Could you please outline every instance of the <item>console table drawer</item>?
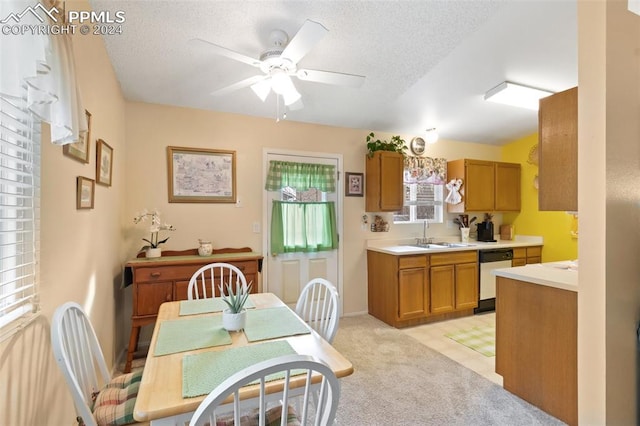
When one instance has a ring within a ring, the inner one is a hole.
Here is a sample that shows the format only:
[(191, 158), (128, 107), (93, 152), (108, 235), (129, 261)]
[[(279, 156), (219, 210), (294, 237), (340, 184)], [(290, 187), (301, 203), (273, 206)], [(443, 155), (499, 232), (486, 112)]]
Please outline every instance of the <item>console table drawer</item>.
[(159, 267), (137, 268), (135, 271), (135, 282), (149, 282), (169, 280), (182, 280), (184, 279), (189, 280), (193, 274), (201, 265), (190, 265), (186, 266), (165, 266)]

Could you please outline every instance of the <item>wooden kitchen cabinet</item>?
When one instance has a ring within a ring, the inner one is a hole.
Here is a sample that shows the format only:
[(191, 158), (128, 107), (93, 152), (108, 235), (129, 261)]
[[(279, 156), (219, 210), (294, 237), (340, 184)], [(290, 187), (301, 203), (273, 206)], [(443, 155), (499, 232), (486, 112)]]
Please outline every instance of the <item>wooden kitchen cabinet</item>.
[(400, 153), (385, 151), (375, 151), (372, 157), (366, 157), (365, 183), (365, 211), (370, 212), (396, 212), (402, 209), (404, 201), (403, 181), (404, 167), (404, 156)]
[[(398, 287), (398, 318), (401, 320), (424, 317), (429, 313), (428, 275), (426, 266), (417, 266), (419, 267), (408, 268), (399, 270)], [(426, 256), (420, 256), (421, 260), (426, 264)]]
[(461, 192), (462, 202), (458, 204), (447, 204), (448, 212), (457, 213), (481, 211), (520, 211), (521, 203), (520, 183), (521, 179), (521, 165), (516, 163), (508, 163), (491, 161), (467, 159), (460, 159), (447, 162), (447, 173), (448, 179), (460, 178), (464, 181)]
[(163, 252), (163, 257), (154, 259), (138, 258), (127, 262), (125, 266), (125, 283), (133, 285), (132, 326), (127, 356), (127, 360), (124, 371), (129, 373), (135, 351), (137, 347), (141, 327), (155, 322), (160, 305), (165, 302), (188, 299), (187, 291), (189, 281), (194, 272), (202, 266), (216, 262), (229, 263), (239, 268), (246, 277), (247, 283), (253, 282), (252, 293), (260, 292), (259, 274), (261, 271), (263, 256), (258, 253), (252, 252), (250, 248), (224, 249), (214, 250), (214, 255), (203, 257), (197, 255), (197, 248), (183, 251)]
[(542, 250), (542, 246), (533, 246), (529, 247), (521, 247), (513, 248), (513, 252), (512, 265), (514, 267), (519, 266), (523, 266), (527, 264), (541, 263), (542, 260), (541, 255)]
[(430, 259), (431, 305), (431, 314), (437, 314), (472, 309), (478, 307), (478, 265), (477, 250), (457, 252), (432, 254)]
[(538, 145), (539, 163), (538, 178), (539, 188), (538, 193), (540, 211), (578, 211), (577, 198), (578, 179), (577, 172), (577, 152), (578, 144), (577, 128), (578, 110), (578, 87), (566, 90), (540, 100), (539, 115), (539, 138)]

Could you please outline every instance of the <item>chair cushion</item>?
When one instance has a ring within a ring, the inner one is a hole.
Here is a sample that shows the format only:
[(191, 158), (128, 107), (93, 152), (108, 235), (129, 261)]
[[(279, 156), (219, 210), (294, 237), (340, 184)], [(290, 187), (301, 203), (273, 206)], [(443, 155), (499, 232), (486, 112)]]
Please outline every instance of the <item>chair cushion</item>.
[[(282, 406), (276, 406), (266, 411), (265, 426), (279, 426), (281, 423), (281, 418)], [(240, 417), (240, 426), (259, 426), (259, 413), (257, 409)], [(301, 424), (293, 407), (289, 405), (287, 411), (287, 426), (300, 426)], [(235, 426), (232, 414), (221, 417), (217, 417), (216, 422), (216, 426)]]
[(142, 370), (113, 378), (99, 393), (96, 397), (93, 408), (93, 414), (98, 425), (113, 426), (124, 425), (134, 423), (133, 412), (137, 394), (142, 375)]

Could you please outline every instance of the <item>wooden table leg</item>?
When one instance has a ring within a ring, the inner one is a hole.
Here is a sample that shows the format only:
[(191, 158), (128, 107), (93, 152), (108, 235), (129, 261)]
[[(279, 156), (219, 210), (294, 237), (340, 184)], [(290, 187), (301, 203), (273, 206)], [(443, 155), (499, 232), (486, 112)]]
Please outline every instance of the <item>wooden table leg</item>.
[(140, 331), (140, 326), (132, 325), (129, 344), (128, 346), (127, 359), (124, 370), (124, 373), (128, 373), (131, 371), (132, 363), (134, 356), (135, 351), (137, 350), (138, 342)]

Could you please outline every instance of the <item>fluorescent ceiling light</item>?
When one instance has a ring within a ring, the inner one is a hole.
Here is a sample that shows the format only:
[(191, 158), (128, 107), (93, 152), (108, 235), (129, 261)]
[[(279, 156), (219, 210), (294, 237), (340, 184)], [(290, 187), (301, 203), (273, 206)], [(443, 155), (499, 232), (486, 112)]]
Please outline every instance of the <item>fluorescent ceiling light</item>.
[(489, 101), (535, 110), (539, 110), (539, 99), (552, 95), (552, 92), (525, 86), (509, 82), (504, 82), (499, 85), (491, 89), (485, 94), (484, 99)]

